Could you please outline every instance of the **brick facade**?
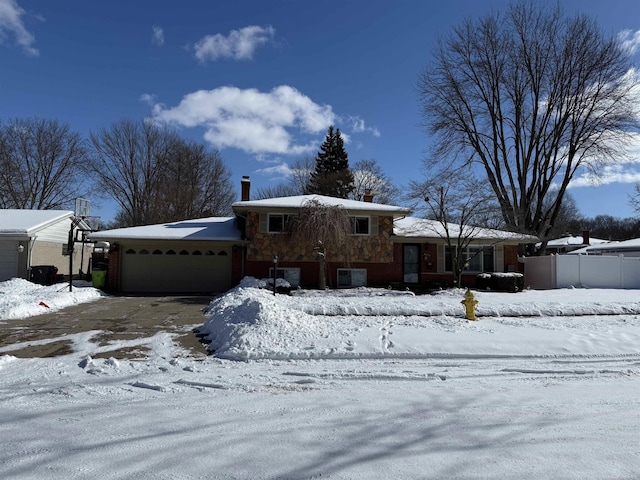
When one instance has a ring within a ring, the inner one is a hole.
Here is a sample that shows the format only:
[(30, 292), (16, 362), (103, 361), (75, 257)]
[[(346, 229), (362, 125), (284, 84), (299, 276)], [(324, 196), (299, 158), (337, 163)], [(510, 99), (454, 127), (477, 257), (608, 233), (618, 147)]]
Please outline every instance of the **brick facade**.
[[(315, 245), (311, 242), (307, 244), (295, 244), (290, 241), (290, 235), (283, 233), (269, 233), (260, 231), (260, 215), (254, 211), (247, 214), (245, 236), (248, 242), (246, 260), (250, 262), (271, 262), (275, 254), (281, 262), (317, 262), (317, 254), (314, 250)], [(354, 263), (390, 263), (394, 261), (392, 236), (393, 230), (393, 217), (382, 216), (377, 219), (378, 230), (370, 235), (356, 236), (350, 236), (347, 241), (339, 251), (326, 251), (327, 262), (335, 262), (347, 264)]]

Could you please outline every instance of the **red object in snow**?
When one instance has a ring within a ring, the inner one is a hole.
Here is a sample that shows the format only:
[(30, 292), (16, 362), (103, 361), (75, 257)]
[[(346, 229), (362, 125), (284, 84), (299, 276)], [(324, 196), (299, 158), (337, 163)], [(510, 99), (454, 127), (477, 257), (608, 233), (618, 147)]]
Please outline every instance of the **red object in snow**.
[(39, 305), (44, 307), (46, 308), (50, 308), (47, 304), (41, 301), (39, 304)]

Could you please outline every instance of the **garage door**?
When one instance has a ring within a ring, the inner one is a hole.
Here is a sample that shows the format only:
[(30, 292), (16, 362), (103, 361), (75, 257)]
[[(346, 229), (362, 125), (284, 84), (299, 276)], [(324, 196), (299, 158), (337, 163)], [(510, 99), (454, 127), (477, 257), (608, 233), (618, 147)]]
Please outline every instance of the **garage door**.
[(17, 241), (5, 241), (0, 241), (0, 281), (6, 281), (16, 276), (17, 270)]
[(123, 292), (192, 293), (205, 293), (227, 291), (231, 286), (232, 257), (230, 246), (203, 249), (197, 248), (174, 248), (149, 246), (139, 247), (132, 247), (122, 246), (121, 288)]

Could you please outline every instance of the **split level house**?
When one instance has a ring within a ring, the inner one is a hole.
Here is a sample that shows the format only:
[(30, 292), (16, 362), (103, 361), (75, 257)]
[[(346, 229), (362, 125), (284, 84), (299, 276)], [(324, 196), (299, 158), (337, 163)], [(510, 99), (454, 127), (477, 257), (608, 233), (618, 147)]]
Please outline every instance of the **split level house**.
[[(313, 241), (300, 243), (288, 241), (286, 226), (291, 216), (295, 216), (311, 199), (330, 206), (339, 206), (350, 219), (351, 231), (343, 246), (326, 252), (326, 282), (332, 288), (363, 286), (411, 288), (419, 289), (452, 283), (453, 275), (446, 253), (448, 248), (442, 237), (440, 223), (411, 217), (409, 208), (373, 203), (370, 195), (363, 202), (316, 195), (306, 195), (256, 200), (250, 200), (250, 183), (248, 177), (243, 177), (241, 201), (232, 204), (233, 216), (196, 219), (155, 225), (108, 230), (91, 234), (91, 240), (110, 242), (107, 288), (113, 291), (128, 292), (206, 293), (226, 290), (236, 285), (245, 276), (261, 278), (282, 277), (294, 287), (315, 288), (319, 285), (320, 262)], [(471, 259), (465, 277), (465, 285), (472, 285), (478, 273), (518, 271), (518, 244), (535, 243), (538, 239), (501, 231), (484, 229), (478, 230), (473, 242), (468, 248)]]

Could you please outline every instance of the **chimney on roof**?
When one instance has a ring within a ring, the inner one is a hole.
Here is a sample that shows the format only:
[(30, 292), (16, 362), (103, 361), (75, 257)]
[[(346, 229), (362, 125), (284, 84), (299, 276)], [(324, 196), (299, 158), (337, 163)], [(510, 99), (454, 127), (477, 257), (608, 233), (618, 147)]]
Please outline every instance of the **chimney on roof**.
[(366, 189), (364, 194), (363, 201), (365, 202), (372, 203), (374, 198), (372, 193), (371, 189)]
[(590, 234), (589, 230), (583, 230), (582, 235), (582, 243), (585, 245), (590, 245)]
[(243, 176), (241, 182), (241, 201), (249, 201), (250, 199), (250, 177), (248, 176)]

